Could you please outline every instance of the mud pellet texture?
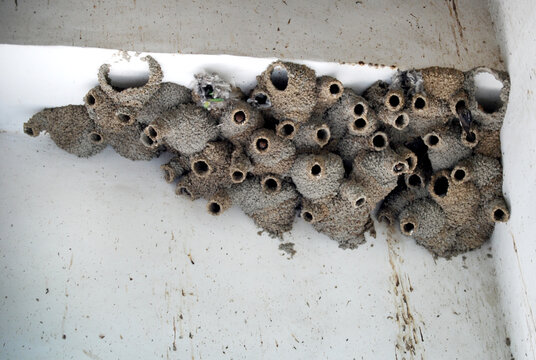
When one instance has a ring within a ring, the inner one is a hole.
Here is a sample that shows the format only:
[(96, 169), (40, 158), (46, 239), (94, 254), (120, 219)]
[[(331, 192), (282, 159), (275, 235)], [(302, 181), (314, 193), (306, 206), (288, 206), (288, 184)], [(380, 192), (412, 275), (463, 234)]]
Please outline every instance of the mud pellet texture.
[[(360, 95), (332, 76), (319, 76), (307, 66), (278, 60), (257, 76), (257, 85), (247, 94), (216, 73), (196, 73), (191, 88), (164, 81), (162, 69), (154, 57), (148, 56), (149, 80), (141, 86), (122, 89), (113, 86), (109, 77), (110, 65), (103, 64), (98, 71), (98, 86), (88, 90), (82, 104), (43, 109), (23, 124), (23, 132), (34, 137), (46, 131), (59, 148), (80, 157), (91, 157), (109, 145), (120, 155), (132, 160), (149, 160), (167, 151), (172, 154), (161, 168), (164, 180), (175, 187), (175, 194), (193, 200), (204, 198), (208, 215), (221, 216), (232, 206), (238, 207), (258, 226), (273, 236), (281, 238), (299, 218), (337, 242), (342, 249), (355, 249), (365, 241), (365, 233), (374, 231), (373, 217), (386, 223), (428, 250), (436, 256), (449, 257), (477, 248), (490, 238), (495, 223), (508, 221), (510, 216), (507, 200), (503, 198), (500, 132), (506, 109), (510, 87), (508, 74), (483, 67), (464, 72), (456, 69), (435, 67), (397, 71), (389, 82), (377, 81)], [(495, 99), (483, 98), (476, 80), (482, 73), (493, 77), (503, 86)], [(279, 247), (294, 256), (291, 242)]]

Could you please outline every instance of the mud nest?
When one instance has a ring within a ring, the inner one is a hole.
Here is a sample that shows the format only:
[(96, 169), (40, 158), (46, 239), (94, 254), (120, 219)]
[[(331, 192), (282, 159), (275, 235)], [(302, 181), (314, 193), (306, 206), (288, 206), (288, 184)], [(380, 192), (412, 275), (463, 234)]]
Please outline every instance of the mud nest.
[[(24, 133), (35, 137), (45, 130), (59, 147), (80, 157), (92, 156), (110, 144), (121, 156), (134, 160), (148, 160), (166, 151), (175, 155), (162, 169), (167, 182), (176, 184), (176, 194), (192, 199), (206, 198), (208, 213), (218, 216), (233, 205), (240, 207), (258, 226), (278, 237), (292, 228), (297, 214), (318, 231), (337, 241), (341, 248), (355, 248), (365, 241), (364, 232), (373, 231), (373, 217), (397, 228), (436, 255), (447, 257), (479, 247), (491, 236), (495, 223), (508, 221), (509, 210), (502, 195), (502, 168), (499, 136), (509, 93), (508, 74), (486, 68), (477, 68), (466, 72), (438, 67), (396, 72), (390, 83), (378, 81), (360, 95), (330, 76), (317, 77), (314, 70), (300, 64), (276, 61), (257, 77), (257, 85), (248, 95), (216, 74), (198, 74), (191, 89), (164, 81), (160, 65), (148, 55), (150, 78), (143, 86), (119, 89), (111, 85), (108, 75), (111, 66), (103, 64), (98, 75), (99, 84), (84, 96), (84, 104), (44, 109), (24, 124)], [(474, 77), (487, 72), (503, 84), (499, 98), (492, 102), (479, 99)]]

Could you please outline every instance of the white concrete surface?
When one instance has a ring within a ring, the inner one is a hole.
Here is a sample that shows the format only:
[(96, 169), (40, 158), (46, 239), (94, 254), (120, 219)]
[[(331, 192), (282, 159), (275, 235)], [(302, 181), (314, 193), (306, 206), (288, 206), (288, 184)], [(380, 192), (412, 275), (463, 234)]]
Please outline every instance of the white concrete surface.
[[(204, 201), (191, 202), (174, 196), (173, 187), (163, 181), (159, 168), (164, 159), (136, 163), (119, 157), (109, 148), (91, 159), (79, 159), (58, 149), (47, 135), (33, 139), (21, 133), (23, 121), (43, 107), (82, 102), (83, 95), (94, 85), (99, 64), (121, 58), (110, 50), (51, 47), (24, 47), (4, 45), (0, 47), (0, 146), (3, 160), (0, 171), (0, 309), (1, 359), (318, 359), (509, 359), (511, 354), (505, 340), (519, 341), (506, 331), (496, 280), (496, 253), (488, 243), (478, 250), (450, 260), (436, 259), (412, 241), (380, 228), (376, 237), (354, 251), (344, 251), (327, 238), (297, 218), (294, 230), (284, 240), (296, 243), (297, 254), (292, 258), (278, 250), (278, 241), (263, 234), (235, 207), (217, 219), (206, 213)], [(252, 86), (255, 76), (271, 59), (154, 54), (163, 67), (166, 80), (188, 84), (195, 70), (217, 69), (243, 87)], [(358, 91), (377, 78), (388, 78), (391, 70), (349, 65), (309, 62), (320, 74), (333, 74)], [(502, 234), (508, 225), (499, 225), (497, 232)], [(525, 273), (527, 283), (534, 274)]]
[(503, 67), (489, 14), (486, 0), (410, 0), (402, 1), (380, 0), (306, 0), (239, 1), (235, 0), (187, 0), (177, 1), (155, 0), (62, 0), (46, 1), (24, 0), (1, 0), (0, 5), (0, 43), (36, 45), (59, 45), (93, 47), (142, 51), (194, 54), (224, 54), (263, 57), (273, 57), (355, 63), (360, 62), (390, 65), (394, 64), (402, 67), (453, 66), (466, 70), (478, 66)]
[(516, 359), (536, 359), (536, 160), (536, 61), (536, 4), (532, 1), (524, 1), (490, 0), (490, 10), (496, 26), (498, 38), (511, 80), (510, 100), (501, 135), (504, 170), (504, 191), (511, 207), (510, 221), (503, 227), (498, 228), (493, 239), (494, 258), (496, 262), (501, 301), (512, 343), (512, 352)]

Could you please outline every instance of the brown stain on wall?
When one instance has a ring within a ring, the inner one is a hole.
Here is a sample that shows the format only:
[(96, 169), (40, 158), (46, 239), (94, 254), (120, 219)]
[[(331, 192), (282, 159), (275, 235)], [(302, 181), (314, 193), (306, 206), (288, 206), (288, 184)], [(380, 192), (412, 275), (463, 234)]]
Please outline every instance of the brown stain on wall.
[(401, 271), (400, 267), (402, 262), (398, 253), (398, 248), (397, 241), (392, 237), (390, 231), (386, 235), (388, 247), (389, 262), (392, 270), (392, 274), (390, 278), (392, 282), (392, 292), (394, 299), (395, 310), (396, 312), (394, 318), (398, 326), (398, 333), (395, 348), (395, 359), (399, 360), (406, 359), (424, 359), (424, 340), (423, 331), (424, 323), (419, 320), (420, 316), (411, 306), (410, 295), (413, 289), (409, 275)]
[(177, 351), (176, 340), (176, 335), (177, 331), (176, 326), (176, 321), (174, 316), (173, 319), (173, 340), (172, 347), (173, 351)]
[(523, 289), (524, 301), (527, 308), (528, 315), (527, 320), (528, 335), (529, 335), (531, 347), (534, 355), (534, 350), (532, 347), (533, 342), (535, 341), (531, 338), (536, 330), (536, 322), (533, 313), (531, 305), (529, 299), (527, 291), (527, 287), (522, 269), (521, 263), (519, 257), (517, 246), (513, 233), (510, 230), (510, 233), (516, 258), (521, 281)]
[[(463, 27), (459, 17), (459, 11), (458, 13), (459, 8), (457, 0), (445, 0), (448, 8), (450, 17), (454, 20), (454, 24), (450, 25), (453, 36), (455, 44), (458, 57), (461, 57), (460, 50), (460, 46), (458, 42), (458, 34), (460, 39), (463, 44), (464, 40)], [(468, 51), (467, 46), (463, 46), (467, 53)]]
[(458, 29), (459, 33), (461, 39), (463, 39), (463, 28), (459, 19), (458, 11), (457, 0), (452, 0), (452, 7), (457, 25), (458, 25)]

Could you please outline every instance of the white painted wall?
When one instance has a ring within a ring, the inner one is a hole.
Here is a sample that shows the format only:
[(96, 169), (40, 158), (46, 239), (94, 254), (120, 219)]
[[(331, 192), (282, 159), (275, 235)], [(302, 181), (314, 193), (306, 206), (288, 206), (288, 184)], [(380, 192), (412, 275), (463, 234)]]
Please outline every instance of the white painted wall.
[(532, 1), (490, 0), (490, 11), (495, 24), (498, 39), (511, 79), (511, 90), (509, 103), (501, 135), (504, 170), (504, 191), (511, 207), (511, 217), (508, 223), (497, 227), (493, 241), (494, 256), (501, 301), (509, 334), (512, 341), (512, 352), (516, 359), (536, 359), (536, 353), (536, 120), (536, 21), (536, 4)]
[[(277, 249), (279, 242), (263, 234), (235, 207), (216, 219), (206, 213), (204, 201), (192, 202), (174, 195), (174, 187), (164, 182), (158, 167), (166, 158), (136, 163), (119, 157), (109, 148), (91, 159), (80, 159), (57, 148), (46, 134), (34, 139), (22, 133), (22, 122), (43, 107), (82, 102), (83, 95), (95, 84), (98, 65), (121, 58), (114, 51), (83, 48), (0, 46), (0, 151), (3, 157), (0, 174), (0, 327), (0, 359), (263, 359), (422, 359), (506, 359), (511, 356), (496, 286), (495, 263), (490, 245), (451, 260), (435, 259), (415, 242), (378, 227), (378, 235), (354, 251), (341, 251), (335, 242), (315, 232), (309, 225), (297, 218), (294, 230), (285, 236), (285, 241), (294, 242), (297, 253), (292, 259)], [(248, 87), (272, 59), (154, 54), (165, 72), (165, 80), (188, 84), (194, 72), (204, 69), (218, 71), (241, 86)], [(393, 70), (330, 63), (308, 62), (318, 73), (337, 76), (346, 85), (359, 91), (378, 78), (387, 79)]]

